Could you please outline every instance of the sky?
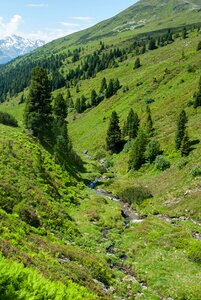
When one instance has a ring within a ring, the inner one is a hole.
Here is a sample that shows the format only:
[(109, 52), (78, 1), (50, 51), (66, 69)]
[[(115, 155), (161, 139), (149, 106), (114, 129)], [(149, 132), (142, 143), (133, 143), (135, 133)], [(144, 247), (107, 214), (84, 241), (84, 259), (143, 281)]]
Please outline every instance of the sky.
[(136, 0), (60, 0), (0, 0), (0, 39), (13, 34), (34, 40), (41, 39), (47, 42), (91, 26), (103, 20), (110, 18), (138, 1)]

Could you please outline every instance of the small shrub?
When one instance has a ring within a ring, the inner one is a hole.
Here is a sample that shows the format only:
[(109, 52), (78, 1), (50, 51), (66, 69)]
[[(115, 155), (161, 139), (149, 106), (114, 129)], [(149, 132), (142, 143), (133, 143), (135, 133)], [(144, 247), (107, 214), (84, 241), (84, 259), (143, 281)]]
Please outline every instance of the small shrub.
[(192, 170), (192, 176), (195, 177), (201, 176), (201, 167), (197, 166), (196, 168)]
[(145, 98), (145, 102), (148, 106), (148, 104), (151, 104), (155, 102), (155, 100), (151, 98), (147, 98), (146, 100)]
[(16, 127), (18, 127), (18, 125), (17, 121), (14, 117), (7, 113), (0, 112), (0, 123), (4, 124), (5, 125)]
[(195, 243), (191, 246), (189, 251), (188, 254), (189, 259), (190, 259), (195, 262), (201, 264), (201, 243), (199, 242), (197, 243)]
[(159, 170), (163, 171), (170, 167), (170, 163), (167, 158), (162, 155), (158, 155), (156, 158), (155, 163), (156, 168)]
[(118, 197), (122, 199), (123, 199), (123, 201), (127, 202), (130, 204), (136, 203), (139, 204), (144, 200), (147, 199), (154, 197), (153, 196), (149, 190), (148, 188), (141, 186), (137, 186), (139, 187), (130, 187), (126, 188), (122, 191), (119, 193)]
[(145, 155), (146, 160), (150, 163), (154, 163), (153, 162), (156, 158), (161, 152), (160, 148), (160, 144), (159, 141), (155, 140), (153, 140), (149, 142), (146, 148)]

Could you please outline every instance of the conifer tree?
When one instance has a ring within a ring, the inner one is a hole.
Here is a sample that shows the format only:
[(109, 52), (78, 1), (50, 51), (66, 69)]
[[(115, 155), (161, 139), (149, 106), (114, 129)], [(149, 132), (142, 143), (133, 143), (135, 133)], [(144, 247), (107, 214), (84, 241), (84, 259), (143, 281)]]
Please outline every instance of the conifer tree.
[(107, 84), (105, 76), (102, 80), (101, 84), (100, 93), (104, 93), (107, 88)]
[(53, 112), (56, 117), (61, 117), (59, 118), (65, 119), (67, 116), (67, 104), (63, 97), (63, 96), (60, 92), (55, 98), (53, 102)]
[(106, 148), (107, 150), (111, 150), (112, 152), (116, 152), (118, 151), (118, 147), (121, 141), (121, 130), (119, 124), (119, 118), (116, 112), (117, 111), (113, 111), (110, 119), (110, 123), (108, 129), (106, 139)]
[(95, 90), (93, 89), (91, 92), (91, 105), (94, 106), (97, 104), (97, 94)]
[(114, 95), (114, 86), (113, 79), (110, 79), (108, 86), (106, 90), (106, 98), (109, 98)]
[(144, 131), (140, 129), (138, 133), (137, 137), (134, 141), (131, 147), (129, 158), (129, 169), (131, 169), (138, 170), (145, 162), (145, 153), (147, 142), (147, 137)]
[(179, 115), (177, 122), (177, 129), (176, 133), (175, 146), (177, 150), (180, 149), (183, 138), (185, 134), (186, 126), (188, 120), (186, 114), (185, 110), (182, 110), (180, 114)]
[(32, 70), (31, 84), (30, 82), (28, 98), (26, 100), (25, 114), (24, 116), (25, 124), (26, 128), (32, 131), (33, 135), (39, 138), (39, 140), (44, 142), (50, 139), (51, 133), (51, 128), (52, 114), (50, 84), (46, 70), (39, 67), (37, 67)]
[(150, 107), (147, 105), (146, 110), (147, 116), (146, 123), (145, 127), (146, 125), (146, 132), (149, 137), (151, 137), (153, 134), (154, 129), (153, 126), (153, 121), (152, 119)]
[(198, 90), (196, 94), (194, 103), (193, 107), (196, 108), (200, 106), (201, 106), (201, 77), (200, 77)]
[(81, 113), (81, 103), (80, 98), (77, 98), (75, 104), (75, 108), (77, 112), (77, 113)]
[(114, 93), (116, 93), (120, 88), (120, 83), (118, 78), (115, 80), (114, 81), (113, 85)]
[(128, 136), (130, 141), (132, 139), (133, 139), (137, 137), (138, 130), (139, 128), (140, 120), (137, 114), (137, 113), (134, 112), (132, 108), (131, 108), (127, 117), (126, 124), (125, 122), (124, 129), (124, 136)]
[(136, 69), (141, 67), (140, 59), (141, 58), (137, 57), (134, 65), (134, 69)]
[(186, 130), (185, 133), (181, 143), (181, 155), (184, 156), (188, 156), (190, 152), (190, 142), (189, 138), (188, 133)]

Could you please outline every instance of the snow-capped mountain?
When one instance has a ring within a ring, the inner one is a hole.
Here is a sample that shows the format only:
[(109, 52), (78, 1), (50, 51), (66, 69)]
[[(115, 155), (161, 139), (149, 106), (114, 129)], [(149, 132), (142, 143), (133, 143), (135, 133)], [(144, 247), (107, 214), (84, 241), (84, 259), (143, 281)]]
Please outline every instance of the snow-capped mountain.
[(4, 39), (0, 40), (0, 64), (2, 64), (6, 63), (11, 60), (17, 57), (18, 56), (23, 55), (45, 44), (45, 42), (41, 40), (38, 40), (34, 41), (20, 37), (20, 36), (13, 35), (8, 37), (7, 37)]

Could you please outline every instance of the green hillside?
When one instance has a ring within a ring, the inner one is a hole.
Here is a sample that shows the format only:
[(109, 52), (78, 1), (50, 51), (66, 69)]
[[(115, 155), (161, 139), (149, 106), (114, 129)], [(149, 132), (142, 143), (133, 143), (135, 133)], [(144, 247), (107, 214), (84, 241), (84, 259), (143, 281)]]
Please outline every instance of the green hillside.
[[(201, 93), (200, 81), (201, 60), (200, 1), (182, 1), (142, 0), (116, 16), (91, 28), (52, 42), (37, 50), (11, 62), (0, 69), (0, 112), (7, 113), (16, 118), (19, 127), (5, 125), (8, 115), (0, 114), (0, 220), (1, 225), (0, 246), (0, 299), (98, 299), (199, 300), (201, 293), (200, 271), (201, 257), (201, 187), (200, 183), (201, 169), (201, 130), (200, 126), (201, 108), (194, 103)], [(27, 102), (32, 68), (37, 66), (47, 69), (52, 89), (52, 104), (58, 95), (62, 95), (68, 107), (68, 131), (74, 148), (83, 161), (83, 167), (75, 165), (70, 159), (64, 164), (58, 162), (55, 156), (53, 140), (48, 146), (39, 142), (39, 138), (33, 136), (33, 132), (25, 128), (24, 113)], [(146, 153), (139, 168), (133, 168), (130, 160), (137, 140), (143, 131), (145, 136), (144, 143), (148, 149), (149, 142), (160, 143), (160, 149), (152, 162)], [(106, 149), (107, 133), (113, 110), (117, 113), (122, 134), (115, 153)], [(175, 146), (178, 118), (183, 109), (186, 113), (188, 121), (186, 125), (189, 138), (187, 155), (182, 155), (182, 147), (177, 150)], [(126, 119), (131, 108), (139, 116), (140, 126), (137, 138), (131, 139), (125, 131)], [(154, 128), (148, 131), (148, 112), (149, 108)]]

